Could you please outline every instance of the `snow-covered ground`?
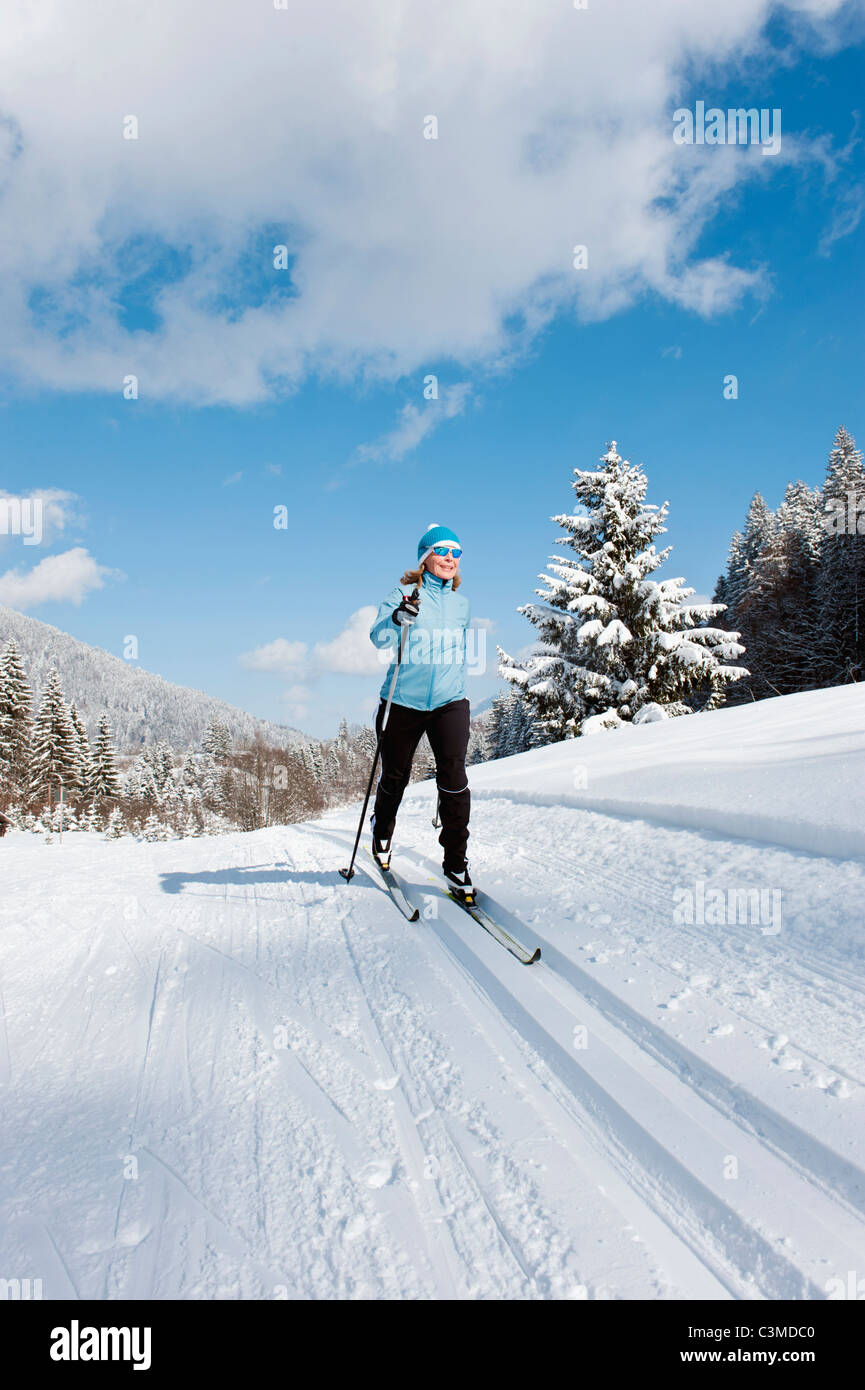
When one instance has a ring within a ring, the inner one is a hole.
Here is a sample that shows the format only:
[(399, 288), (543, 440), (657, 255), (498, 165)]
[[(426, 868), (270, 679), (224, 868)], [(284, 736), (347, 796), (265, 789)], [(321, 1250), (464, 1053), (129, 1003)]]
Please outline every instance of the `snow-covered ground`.
[(359, 805), (304, 826), (154, 845), (68, 834), (61, 845), (16, 832), (0, 842), (0, 1094), (0, 1278), (42, 1279), (44, 1298), (826, 1298), (832, 1281), (865, 1276), (865, 925), (865, 698), (856, 686), (581, 739), (472, 769), (471, 869), (514, 934), (544, 949), (540, 964), (523, 968), (429, 882), (438, 862), (431, 783), (415, 785), (404, 800), (394, 865), (425, 914), (415, 926), (402, 919), (367, 866), (347, 885), (337, 871), (349, 858)]

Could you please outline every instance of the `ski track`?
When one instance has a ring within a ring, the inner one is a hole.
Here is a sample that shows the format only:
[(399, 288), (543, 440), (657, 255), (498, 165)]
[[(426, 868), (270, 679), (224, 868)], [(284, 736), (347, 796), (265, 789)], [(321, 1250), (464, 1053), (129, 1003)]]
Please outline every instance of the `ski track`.
[[(484, 972), (478, 961), (476, 977), (486, 976), (488, 993), (528, 1045), (541, 1055), (565, 1086), (569, 1098), (592, 1111), (598, 1121), (598, 1137), (605, 1145), (619, 1138), (634, 1181), (638, 1181), (657, 1211), (674, 1218), (681, 1231), (690, 1233), (694, 1249), (703, 1252), (715, 1245), (714, 1269), (732, 1291), (748, 1297), (751, 1281), (741, 1278), (742, 1269), (760, 1268), (764, 1286), (771, 1297), (819, 1297), (819, 1287), (811, 1282), (760, 1234), (761, 1215), (772, 1188), (768, 1181), (752, 1202), (750, 1219), (745, 1219), (708, 1180), (696, 1180), (697, 1163), (690, 1169), (679, 1162), (673, 1149), (652, 1132), (668, 1123), (680, 1149), (688, 1127), (705, 1132), (712, 1122), (698, 1112), (695, 1119), (689, 1115), (680, 1098), (671, 1124), (661, 1087), (655, 1087), (650, 1105), (641, 1107), (652, 1120), (646, 1128), (635, 1121), (637, 1091), (645, 1088), (645, 1069), (634, 1073), (634, 1083), (627, 1091), (627, 1076), (619, 1076), (621, 1103), (606, 1079), (616, 1074), (616, 1055), (605, 1054), (594, 1075), (579, 1066), (561, 1039), (567, 1035), (567, 1023), (554, 1034), (539, 1022), (550, 1009), (527, 1007), (524, 996), (536, 981), (566, 1007), (568, 1021), (585, 1023), (593, 1014), (580, 995), (546, 968), (532, 967), (532, 982), (517, 991), (507, 988), (500, 972)], [(718, 1156), (733, 1152), (729, 1131), (720, 1137)], [(812, 1249), (820, 1249), (820, 1230), (806, 1231)], [(824, 1225), (831, 1225), (834, 1213), (829, 1204), (821, 1214)], [(684, 1100), (692, 1110), (696, 1094), (684, 1086)], [(598, 1047), (599, 1020), (592, 1020), (593, 1048)], [(634, 1172), (633, 1158), (642, 1158), (642, 1175)], [(850, 1223), (834, 1223), (845, 1229), (838, 1237), (842, 1244)], [(413, 859), (430, 864), (426, 857), (410, 851)], [(851, 1251), (855, 1253), (855, 1235), (861, 1232), (857, 1221)], [(670, 1172), (678, 1179), (673, 1189), (670, 1184)], [(766, 1168), (769, 1155), (762, 1154), (762, 1165)], [(480, 942), (472, 942), (480, 957)], [(735, 1151), (741, 1153), (743, 1145), (740, 1139)]]
[[(840, 1122), (823, 1135), (806, 1124), (813, 1105), (843, 1078), (854, 1091), (834, 1107), (860, 1104), (863, 1070), (855, 1048), (865, 977), (800, 934), (810, 899), (781, 939), (730, 926), (721, 935), (671, 921), (671, 883), (723, 875), (736, 847), (692, 828), (663, 829), (665, 855), (637, 854), (645, 830), (578, 808), (533, 807), (533, 842), (514, 856), (520, 804), (489, 794), (476, 806), (472, 830), (484, 852), (475, 876), (495, 894), (485, 904), (520, 941), (542, 947), (542, 961), (524, 968), (427, 883), (430, 855), (431, 798), (415, 791), (405, 798), (394, 865), (422, 919), (409, 925), (366, 873), (346, 885), (335, 872), (353, 846), (352, 807), (313, 823), (239, 836), (153, 845), (69, 843), (61, 894), (50, 895), (26, 864), (0, 912), (11, 942), (0, 979), (0, 1081), (14, 1138), (0, 1152), (0, 1221), (8, 1277), (44, 1276), (47, 1298), (821, 1298), (827, 1277), (860, 1265), (865, 1247), (865, 1170), (839, 1150)], [(696, 1004), (722, 1037), (735, 1026), (766, 1051), (767, 1089), (759, 1093), (724, 1068), (723, 1042), (709, 1062), (675, 1026), (697, 1028)], [(659, 1016), (629, 1000), (623, 970), (650, 970)], [(796, 852), (759, 847), (767, 874), (795, 876)], [(745, 998), (712, 989), (732, 957)], [(859, 869), (827, 861), (825, 893), (836, 870), (855, 892)], [(805, 1109), (786, 1112), (775, 1101), (789, 1082)], [(131, 877), (105, 890), (111, 854)], [(59, 969), (62, 987), (40, 993), (35, 980)], [(797, 1021), (779, 1043), (778, 1001)], [(820, 1031), (829, 1002), (839, 1017), (826, 1040)], [(735, 1156), (739, 1178), (725, 1181), (721, 1165)], [(589, 1047), (575, 1046), (575, 1028), (588, 1028)], [(830, 1063), (820, 1057), (827, 1046), (844, 1052)]]
[[(809, 994), (825, 1005), (827, 998), (818, 998), (819, 985), (815, 981), (823, 980), (833, 988), (828, 1001), (845, 1026), (840, 1030), (849, 1041), (858, 1072), (834, 1059), (829, 1061), (798, 1039), (795, 1046), (804, 1056), (861, 1086), (865, 1085), (865, 1059), (858, 1044), (865, 977), (843, 969), (786, 935), (782, 943), (774, 943), (772, 937), (761, 937), (756, 948), (753, 927), (726, 924), (721, 943), (685, 923), (672, 925), (671, 886), (648, 868), (637, 875), (619, 861), (614, 868), (593, 865), (588, 900), (598, 910), (597, 899), (620, 900), (652, 909), (652, 937), (631, 935), (612, 924), (609, 914), (599, 916), (600, 957), (639, 945), (641, 955), (652, 962), (658, 973), (669, 975), (671, 991), (688, 984), (689, 967), (682, 965), (680, 973), (671, 973), (671, 959), (689, 954), (683, 947), (691, 945), (693, 972), (705, 977), (707, 953), (736, 954), (740, 986), (758, 1001), (762, 979), (770, 969), (774, 988), (780, 974), (797, 989), (795, 1012), (800, 1029)], [(523, 896), (542, 897), (552, 869), (561, 870), (561, 857), (533, 848), (531, 858), (526, 857)], [(738, 1001), (726, 996), (724, 1005), (744, 1022), (769, 1031), (778, 1031)], [(611, 946), (606, 939), (611, 933), (627, 943)], [(675, 833), (680, 838), (699, 833), (683, 830)], [(580, 944), (580, 949), (593, 950), (595, 942)], [(772, 1006), (777, 1009), (777, 995), (772, 995)], [(669, 927), (658, 928), (666, 917)], [(825, 1018), (818, 1017), (818, 1031)]]

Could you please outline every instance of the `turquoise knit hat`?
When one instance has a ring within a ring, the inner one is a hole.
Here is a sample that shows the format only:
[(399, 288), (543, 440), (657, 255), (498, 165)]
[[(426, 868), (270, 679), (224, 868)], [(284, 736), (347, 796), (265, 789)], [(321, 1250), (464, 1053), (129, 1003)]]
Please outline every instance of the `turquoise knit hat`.
[(456, 533), (449, 528), (431, 522), (418, 544), (418, 564), (422, 563), (431, 552), (434, 546), (441, 544), (453, 544), (457, 546), (461, 545)]

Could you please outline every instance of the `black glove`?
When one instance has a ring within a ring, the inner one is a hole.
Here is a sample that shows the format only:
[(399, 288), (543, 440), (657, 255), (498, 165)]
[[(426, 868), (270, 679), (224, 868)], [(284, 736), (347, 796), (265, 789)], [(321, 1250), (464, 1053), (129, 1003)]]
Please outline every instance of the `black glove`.
[(410, 595), (403, 595), (401, 602), (392, 614), (392, 620), (397, 626), (409, 625), (415, 621), (419, 611), (419, 602)]

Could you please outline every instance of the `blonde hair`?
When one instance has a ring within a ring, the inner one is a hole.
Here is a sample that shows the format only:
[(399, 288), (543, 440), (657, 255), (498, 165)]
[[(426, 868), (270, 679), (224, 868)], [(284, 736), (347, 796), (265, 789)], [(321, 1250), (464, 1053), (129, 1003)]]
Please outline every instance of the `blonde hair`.
[[(423, 565), (414, 569), (408, 570), (401, 576), (400, 585), (420, 586), (422, 583), (422, 577), (426, 567), (426, 560)], [(459, 588), (461, 583), (461, 577), (458, 570), (454, 575), (452, 581), (452, 589), (455, 590)]]

